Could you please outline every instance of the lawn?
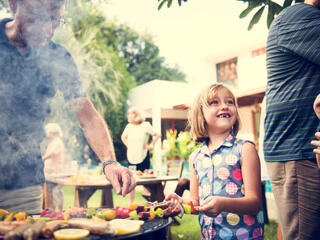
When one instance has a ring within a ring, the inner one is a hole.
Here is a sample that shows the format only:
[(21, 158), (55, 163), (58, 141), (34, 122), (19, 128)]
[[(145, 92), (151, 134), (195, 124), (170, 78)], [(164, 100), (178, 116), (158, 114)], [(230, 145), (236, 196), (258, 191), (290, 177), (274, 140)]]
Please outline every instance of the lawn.
[[(198, 223), (198, 216), (194, 215), (184, 215), (182, 219), (178, 219), (180, 224), (175, 223), (170, 226), (172, 235), (172, 240), (181, 240), (179, 239), (188, 240), (193, 240), (200, 239), (200, 227)], [(74, 188), (72, 187), (64, 186), (63, 191), (64, 189), (64, 209), (68, 208), (73, 206), (74, 200)], [(265, 225), (265, 240), (277, 240), (276, 234), (277, 230), (277, 223), (274, 221), (270, 221), (271, 224)], [(128, 196), (124, 197), (116, 195), (113, 191), (114, 204), (117, 206), (127, 207), (129, 202)], [(99, 207), (101, 195), (101, 190), (99, 190), (88, 200), (88, 207)], [(136, 192), (135, 202), (142, 204), (146, 201), (142, 196), (141, 192), (137, 191)]]

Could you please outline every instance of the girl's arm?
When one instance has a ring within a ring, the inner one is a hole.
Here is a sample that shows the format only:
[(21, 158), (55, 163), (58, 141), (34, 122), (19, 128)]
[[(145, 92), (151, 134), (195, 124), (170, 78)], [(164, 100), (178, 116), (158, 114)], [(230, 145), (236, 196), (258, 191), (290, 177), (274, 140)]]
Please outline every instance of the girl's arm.
[(198, 206), (199, 204), (199, 185), (197, 176), (193, 166), (193, 162), (194, 158), (192, 157), (190, 157), (189, 160), (189, 165), (190, 183), (190, 199), (193, 203), (194, 206)]
[[(189, 165), (190, 183), (190, 199), (195, 207), (199, 205), (198, 183), (198, 180), (196, 174), (196, 173), (193, 167), (193, 160), (194, 158), (192, 154), (191, 157), (189, 157)], [(168, 195), (165, 200), (168, 201), (169, 201), (172, 199), (178, 200), (181, 204), (186, 202), (183, 201), (182, 197), (179, 196), (175, 193), (171, 193), (173, 194)], [(188, 200), (187, 202), (189, 202)]]
[(245, 196), (240, 198), (233, 198), (214, 196), (207, 198), (203, 203), (199, 209), (209, 216), (215, 217), (223, 211), (227, 212), (231, 212), (241, 214), (248, 214), (253, 215), (258, 213), (261, 208), (261, 188), (260, 165), (260, 161), (256, 150), (253, 144), (249, 143), (244, 143), (242, 151), (242, 174), (245, 192)]

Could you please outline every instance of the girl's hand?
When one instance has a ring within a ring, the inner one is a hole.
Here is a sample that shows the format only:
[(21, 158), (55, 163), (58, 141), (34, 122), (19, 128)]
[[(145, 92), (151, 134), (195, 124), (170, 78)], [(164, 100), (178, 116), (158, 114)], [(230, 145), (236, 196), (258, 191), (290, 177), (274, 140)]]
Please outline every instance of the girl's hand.
[(165, 200), (170, 202), (172, 203), (176, 201), (180, 203), (181, 204), (183, 203), (183, 199), (175, 193), (173, 193), (169, 195), (165, 198)]
[(198, 207), (197, 206), (197, 210), (204, 213), (206, 215), (210, 217), (215, 217), (219, 215), (223, 210), (224, 206), (223, 205), (223, 198), (218, 196), (212, 196), (208, 198)]

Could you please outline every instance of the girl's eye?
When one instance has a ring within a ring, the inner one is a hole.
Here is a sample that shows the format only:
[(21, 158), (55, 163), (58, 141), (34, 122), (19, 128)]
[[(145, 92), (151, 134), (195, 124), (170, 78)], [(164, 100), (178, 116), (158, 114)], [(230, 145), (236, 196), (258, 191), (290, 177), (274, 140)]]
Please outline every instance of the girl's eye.
[(218, 103), (218, 101), (216, 100), (212, 100), (210, 103), (210, 105), (217, 105)]
[(234, 105), (234, 101), (232, 100), (228, 100), (227, 103), (229, 105)]

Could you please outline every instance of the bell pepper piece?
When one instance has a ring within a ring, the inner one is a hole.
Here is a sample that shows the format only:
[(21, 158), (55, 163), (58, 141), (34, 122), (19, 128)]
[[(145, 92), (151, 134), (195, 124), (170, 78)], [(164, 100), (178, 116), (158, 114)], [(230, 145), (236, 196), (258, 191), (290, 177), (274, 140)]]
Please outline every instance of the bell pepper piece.
[(156, 214), (153, 207), (151, 207), (150, 210), (150, 215), (149, 220), (153, 220), (155, 218)]
[(195, 212), (194, 206), (192, 201), (190, 201), (186, 204), (189, 205), (191, 208), (191, 214), (194, 214)]
[(162, 209), (161, 208), (157, 208), (155, 212), (156, 216), (159, 218), (163, 218), (164, 214)]

